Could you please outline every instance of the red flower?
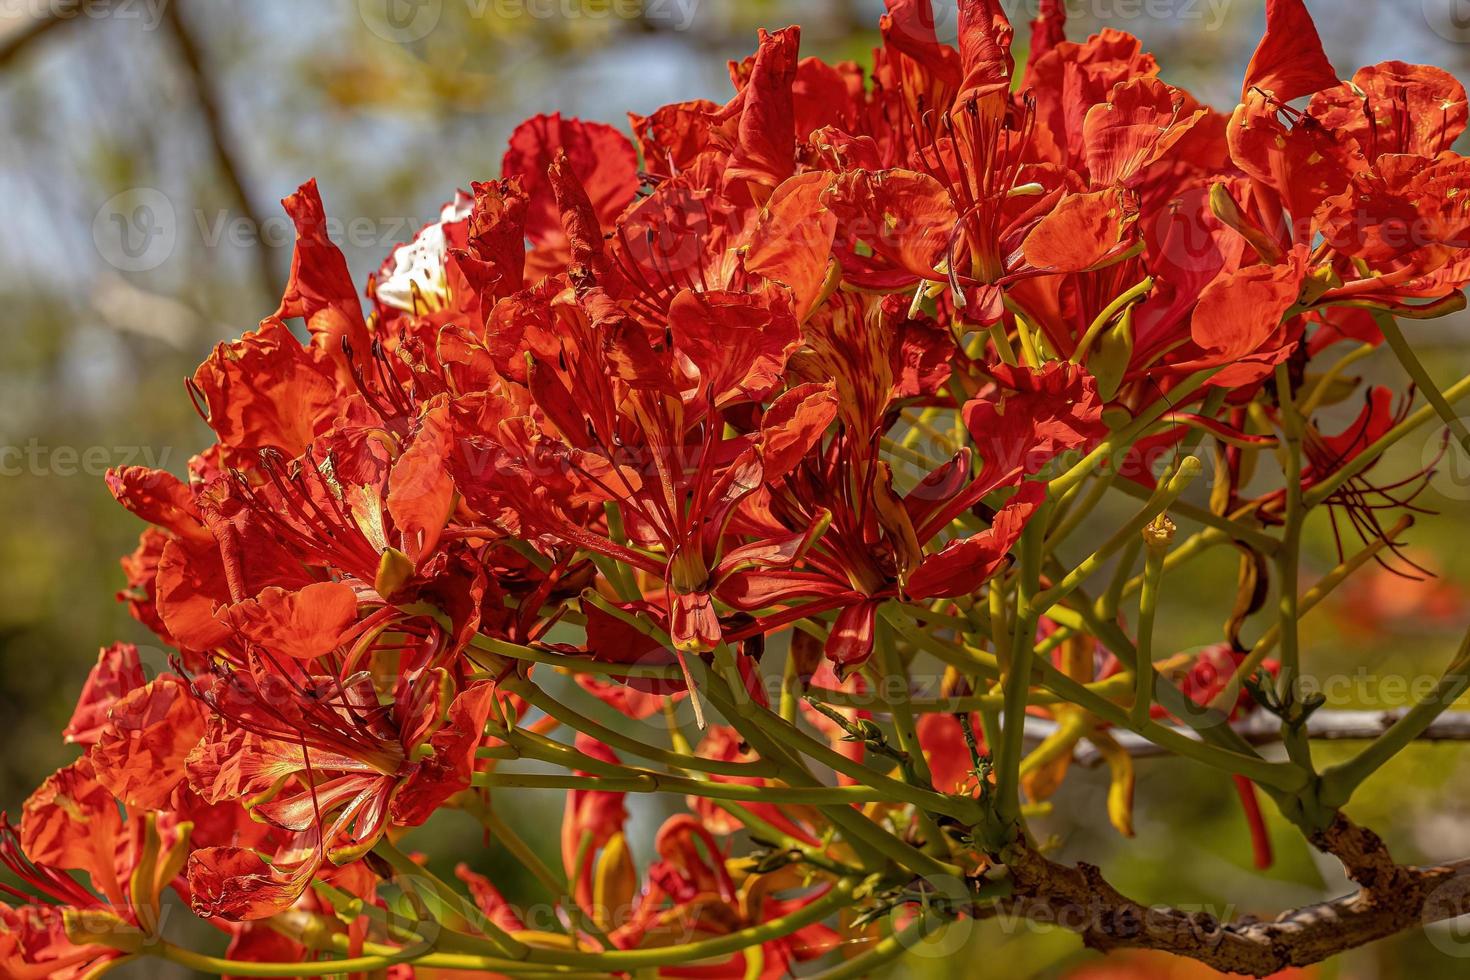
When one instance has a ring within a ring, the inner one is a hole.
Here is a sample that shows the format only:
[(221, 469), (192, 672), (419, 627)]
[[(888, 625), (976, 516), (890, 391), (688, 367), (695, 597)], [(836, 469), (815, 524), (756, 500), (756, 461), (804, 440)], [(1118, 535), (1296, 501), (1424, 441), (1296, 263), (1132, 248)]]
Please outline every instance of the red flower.
[(112, 792), (98, 781), (89, 759), (84, 758), (56, 772), (25, 803), (19, 829), (0, 814), (0, 863), (35, 894), (0, 884), (0, 890), (20, 901), (17, 907), (0, 901), (0, 968), (6, 976), (29, 980), (88, 977), (125, 955), (125, 949), (157, 938), (161, 920), (161, 894), (171, 887), (188, 896), (177, 877), (186, 859), (190, 826), (166, 816), (146, 818), (142, 810), (120, 807)]
[[(877, 849), (981, 869), (994, 826), (961, 826), (965, 812), (990, 806), (971, 717), (924, 713), (894, 752), (874, 711), (792, 704), (804, 684), (842, 700), (873, 695), (914, 656), (966, 635), (942, 686), (993, 700), (991, 657), (969, 647), (991, 641), (1010, 709), (1016, 676), (1001, 635), (1032, 620), (1022, 604), (1076, 585), (1057, 545), (1113, 486), (1065, 464), (1164, 450), (1195, 432), (1218, 443), (1223, 476), (1202, 519), (1284, 523), (1299, 488), (1375, 543), (1384, 509), (1412, 509), (1423, 480), (1371, 482), (1379, 440), (1407, 419), (1408, 399), (1376, 386), (1345, 429), (1301, 419), (1299, 487), (1249, 491), (1256, 459), (1296, 432), (1279, 380), (1309, 416), (1359, 383), (1319, 357), (1344, 339), (1376, 344), (1389, 314), (1427, 318), (1461, 305), (1470, 276), (1470, 166), (1451, 150), (1470, 118), (1464, 89), (1440, 70), (1389, 61), (1338, 82), (1301, 0), (1273, 0), (1236, 109), (1225, 115), (1166, 83), (1138, 40), (1114, 30), (1067, 42), (1064, 4), (1043, 0), (1019, 79), (1011, 25), (997, 0), (961, 0), (956, 46), (940, 43), (930, 0), (888, 0), (872, 70), (800, 56), (798, 28), (760, 34), (756, 53), (732, 65), (729, 100), (678, 102), (632, 118), (631, 140), (611, 125), (541, 114), (515, 128), (497, 180), (472, 181), (357, 287), (312, 181), (283, 201), (297, 237), (285, 295), (255, 331), (216, 347), (187, 384), (214, 440), (180, 475), (130, 466), (107, 475), (116, 500), (149, 526), (124, 564), (128, 609), (176, 654), (157, 677), (128, 644), (103, 650), (64, 734), (86, 754), (50, 779), (0, 835), (0, 858), (25, 880), (24, 908), (0, 907), (0, 973), (88, 977), (153, 939), (165, 888), (232, 932), (231, 955), (289, 964), (320, 955), (328, 936), (351, 955), (399, 943), (371, 849), (449, 808), (486, 812), (474, 776), (481, 758), (541, 757), (542, 735), (577, 717), (537, 698), (498, 698), (497, 684), (567, 667), (604, 710), (648, 720), (708, 676), (733, 728), (712, 725), (675, 787), (691, 810), (667, 818), (640, 866), (624, 794), (597, 779), (636, 770), (637, 744), (576, 733), (579, 772), (561, 824), (562, 863), (582, 914), (567, 919), (572, 941), (639, 951), (733, 935), (847, 894)], [(1129, 834), (1134, 766), (1105, 723), (1076, 704), (1032, 705), (1060, 726), (1035, 761), (994, 784), (1046, 800), (1067, 774), (1074, 742), (1088, 737), (1111, 767), (1110, 817)], [(787, 749), (836, 765), (838, 786), (858, 784), (862, 764), (904, 760), (894, 779), (932, 773), (935, 805), (777, 806), (759, 797), (793, 779)], [(780, 977), (866, 933), (845, 919), (842, 933), (819, 923), (668, 975)], [(1110, 698), (1119, 671), (1079, 621), (1052, 610), (1050, 647), (1032, 680), (1050, 685), (1055, 671)], [(554, 973), (562, 952), (487, 879), (462, 866), (458, 875), (484, 918), (536, 948)], [(1198, 656), (1180, 685), (1187, 698), (1211, 704), (1244, 655), (1223, 646)], [(793, 627), (781, 717), (768, 709), (766, 649)], [(892, 612), (930, 631), (864, 670)], [(1046, 521), (1045, 569), (1010, 567), (1030, 521)], [(909, 902), (918, 887), (885, 873), (854, 902)], [(887, 849), (853, 838), (840, 814), (904, 836)], [(734, 860), (734, 833), (776, 836), (754, 864)], [(1267, 842), (1252, 786), (1238, 782), (1262, 858)], [(801, 723), (823, 740), (773, 729), (776, 759), (755, 728)], [(543, 706), (523, 740), (499, 725)], [(753, 791), (738, 806), (700, 794), (702, 788)], [(1124, 566), (1099, 610), (1130, 585)]]

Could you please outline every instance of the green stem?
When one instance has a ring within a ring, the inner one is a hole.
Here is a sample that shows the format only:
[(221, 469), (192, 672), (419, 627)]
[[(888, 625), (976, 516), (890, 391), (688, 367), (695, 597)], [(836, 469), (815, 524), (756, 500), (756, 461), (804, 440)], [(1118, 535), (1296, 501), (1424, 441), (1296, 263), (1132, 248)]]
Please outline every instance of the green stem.
[[(1230, 541), (1228, 535), (1214, 528), (1209, 528), (1192, 535), (1181, 545), (1171, 551), (1164, 561), (1163, 571), (1168, 572), (1190, 561), (1216, 546)], [(1118, 592), (1117, 602), (1140, 591), (1142, 586), (1142, 575), (1140, 574), (1128, 579)], [(1118, 606), (1114, 605), (1111, 612), (1103, 607), (1104, 597), (1099, 599), (1096, 609), (1100, 617), (1110, 619), (1116, 614)]]
[(628, 677), (673, 680), (681, 676), (677, 667), (653, 665), (604, 663), (584, 658), (559, 654), (478, 634), (474, 634), (469, 644), (477, 649), (502, 657), (560, 668), (575, 673), (591, 673), (624, 678)]
[(785, 937), (825, 918), (850, 904), (858, 882), (850, 877), (835, 880), (826, 893), (789, 914), (716, 937), (689, 943), (629, 950), (611, 950), (593, 953), (526, 947), (519, 964), (507, 964), (504, 958), (435, 954), (414, 958), (416, 964), (455, 970), (477, 970), (506, 971), (506, 967), (540, 967), (543, 974), (549, 967), (593, 970), (607, 973), (696, 962), (722, 956)]
[(1350, 365), (1373, 354), (1377, 349), (1376, 345), (1365, 343), (1338, 360), (1327, 372), (1317, 378), (1300, 405), (1300, 410), (1303, 416), (1310, 417), (1328, 397), (1336, 381)]
[(1147, 543), (1147, 555), (1145, 564), (1143, 586), (1140, 596), (1137, 630), (1137, 644), (1134, 668), (1135, 698), (1131, 712), (1135, 727), (1142, 727), (1149, 719), (1155, 680), (1153, 665), (1153, 636), (1163, 562), (1167, 549), (1167, 542), (1150, 539)]
[[(924, 788), (934, 789), (932, 774), (918, 737), (914, 714), (909, 705), (909, 672), (892, 644), (892, 631), (885, 620), (879, 634), (875, 662), (881, 674), (878, 688), (883, 694), (885, 705), (891, 715), (899, 746), (907, 758), (903, 771), (909, 779)], [(943, 858), (949, 856), (944, 837), (932, 816), (922, 808), (918, 809), (919, 824), (924, 836), (924, 850)]]
[(1463, 420), (1458, 417), (1446, 397), (1424, 367), (1400, 329), (1393, 314), (1379, 313), (1373, 316), (1390, 348), (1406, 371), (1421, 394), (1459, 441), (1466, 452), (1470, 452), (1470, 433)]
[[(1302, 533), (1307, 511), (1303, 503), (1302, 476), (1302, 457), (1304, 422), (1296, 408), (1288, 365), (1280, 364), (1275, 371), (1277, 395), (1281, 410), (1286, 501), (1281, 548), (1274, 559), (1278, 573), (1280, 594), (1278, 604), (1281, 652), (1278, 688), (1283, 702), (1295, 703), (1300, 677), (1299, 622), (1299, 573)], [(1313, 770), (1305, 726), (1283, 721), (1283, 745), (1292, 761), (1309, 772)]]
[[(361, 916), (369, 919), (381, 930), (381, 934), (411, 947), (416, 946), (425, 952), (465, 953), (498, 956), (491, 944), (481, 936), (455, 932), (438, 923), (399, 918), (385, 908), (369, 903), (318, 878), (310, 886), (328, 901), (337, 915), (351, 919)], [(329, 917), (318, 916), (325, 928), (312, 928), (310, 936), (302, 928), (291, 928), (292, 922), (281, 917), (268, 920), (273, 929), (314, 949), (341, 952), (372, 952), (378, 955), (396, 955), (405, 952), (402, 948), (386, 947), (352, 950), (334, 945), (343, 936), (329, 931), (335, 924)], [(415, 931), (414, 925), (425, 931)]]
[[(723, 956), (785, 937), (821, 920), (851, 904), (858, 882), (850, 877), (835, 880), (826, 893), (787, 915), (715, 937), (694, 942), (629, 950), (611, 950), (593, 953), (528, 947), (518, 963), (500, 958), (467, 955), (431, 954), (411, 959), (417, 965), (453, 970), (479, 970), (499, 972), (524, 972), (538, 969), (543, 974), (567, 969), (596, 971), (601, 974), (691, 963)], [(260, 975), (291, 976), (297, 973), (273, 973)]]
[[(933, 699), (913, 699), (908, 703), (911, 710), (919, 714), (934, 713), (951, 714), (965, 712), (998, 710), (1004, 707), (1004, 694), (984, 694)], [(875, 696), (818, 687), (808, 689), (808, 696), (823, 703), (839, 707), (871, 710), (883, 705)], [(1133, 681), (1122, 673), (1104, 680), (1084, 685), (1099, 696), (1111, 698), (1120, 697), (1132, 691)], [(1043, 691), (1034, 691), (1027, 702), (1032, 706), (1066, 703), (1060, 695)]]
[(942, 465), (942, 461), (937, 461), (918, 451), (898, 441), (886, 437), (881, 440), (881, 448), (896, 457), (918, 468), (925, 473)]
[(758, 816), (741, 804), (731, 801), (717, 801), (717, 805), (729, 813), (744, 826), (753, 838), (784, 850), (800, 854), (800, 859), (806, 863), (838, 876), (848, 876), (860, 874), (861, 869), (841, 862), (828, 856), (821, 847), (808, 844), (791, 836)]
[(1153, 287), (1154, 281), (1151, 276), (1144, 279), (1115, 298), (1091, 323), (1079, 341), (1070, 361), (1073, 365), (1083, 363), (1095, 339), (1111, 321), (1129, 306), (1142, 300)]
[[(257, 962), (233, 960), (197, 953), (162, 940), (139, 950), (138, 955), (154, 956), (202, 973), (221, 976), (262, 977), (318, 977), (382, 971), (396, 964), (413, 961), (413, 954), (357, 956), (348, 958), (310, 962)], [(512, 967), (520, 965), (514, 961), (496, 961), (497, 967)]]
[(797, 674), (797, 665), (794, 650), (794, 633), (793, 635), (793, 649), (789, 651), (783, 666), (780, 696), (778, 707), (778, 713), (783, 720), (789, 724), (795, 724), (799, 707), (799, 700), (802, 694), (801, 681)]
[[(1092, 512), (1105, 496), (1117, 477), (1116, 471), (1111, 469), (1098, 476), (1083, 498), (1071, 506), (1062, 519), (1049, 531), (1043, 550), (1049, 554), (1071, 535)], [(1079, 492), (1082, 484), (1080, 483), (1068, 491), (1069, 498)]]
[[(1182, 501), (1176, 501), (1170, 508), (1171, 514), (1220, 530), (1232, 538), (1248, 542), (1266, 555), (1274, 555), (1281, 549), (1281, 542), (1273, 536), (1257, 529), (1248, 527), (1207, 510)], [(1123, 492), (1138, 499), (1148, 500), (1150, 494), (1143, 487), (1130, 481), (1118, 481), (1117, 487)]]
[[(900, 630), (905, 639), (918, 648), (932, 654), (938, 659), (959, 669), (992, 680), (999, 679), (1001, 672), (1000, 663), (993, 656), (962, 644), (956, 644), (944, 641), (923, 628), (917, 621), (913, 607), (890, 602), (880, 607), (879, 615)], [(903, 623), (894, 622), (902, 616)]]
[(1039, 588), (1044, 525), (1043, 515), (1038, 514), (1027, 526), (1020, 540), (1021, 565), (1016, 587), (1016, 623), (1011, 645), (1011, 665), (1002, 680), (1004, 708), (1000, 745), (996, 749), (995, 765), (997, 814), (1004, 834), (1020, 822), (1020, 767), (1023, 755), (1025, 714), (1030, 691), (1036, 626), (1040, 610), (1036, 609), (1033, 597)]
[(1126, 588), (1143, 547), (1142, 537), (1140, 536), (1125, 544), (1111, 575), (1108, 584), (1101, 597), (1097, 600), (1096, 609), (1098, 617), (1108, 622), (1117, 621), (1122, 601), (1126, 593)]
[(469, 901), (427, 869), (413, 861), (384, 837), (374, 846), (373, 851), (387, 862), (399, 877), (414, 884), (424, 884), (441, 910), (437, 920), (453, 931), (463, 933), (482, 932), (500, 955), (514, 959), (523, 959), (529, 948), (477, 910), (473, 921), (461, 910), (474, 908)]
[(773, 774), (773, 767), (763, 762), (741, 762), (713, 760), (671, 751), (640, 741), (601, 724), (556, 699), (530, 681), (518, 679), (503, 686), (506, 690), (518, 695), (531, 704), (570, 728), (593, 737), (613, 747), (678, 770), (696, 770), (714, 774), (741, 777), (768, 778)]
[[(1342, 582), (1358, 569), (1372, 559), (1413, 523), (1412, 517), (1406, 515), (1381, 538), (1371, 543), (1333, 569), (1302, 594), (1297, 605), (1298, 618), (1303, 617), (1314, 608)], [(1250, 652), (1237, 667), (1229, 682), (1222, 690), (1213, 707), (1226, 711), (1238, 695), (1245, 680), (1253, 674), (1275, 648), (1282, 634), (1281, 626), (1278, 622), (1272, 624), (1255, 643)]]
[(1229, 773), (1244, 775), (1261, 785), (1295, 793), (1307, 783), (1307, 776), (1296, 767), (1285, 763), (1273, 762), (1220, 747), (1152, 720), (1136, 728), (1128, 710), (1097, 695), (1044, 660), (1036, 660), (1040, 683), (1056, 692), (1068, 701), (1119, 727), (1132, 730), (1158, 745), (1178, 755), (1198, 761)]
[(1340, 807), (1346, 804), (1355, 790), (1370, 776), (1417, 738), (1470, 687), (1470, 631), (1467, 631), (1456, 654), (1433, 692), (1418, 702), (1387, 730), (1353, 758), (1327, 769), (1322, 776), (1322, 800), (1326, 805)]
[(765, 709), (756, 705), (756, 711), (745, 714), (764, 733), (792, 750), (865, 785), (869, 792), (878, 792), (883, 795), (874, 798), (906, 803), (963, 821), (970, 821), (975, 815), (972, 802), (912, 786), (902, 781), (880, 774), (871, 768), (849, 758), (792, 726), (787, 725)]
[(1146, 525), (1171, 505), (1200, 473), (1202, 465), (1195, 456), (1187, 456), (1181, 461), (1177, 472), (1157, 489), (1142, 509), (1131, 518), (1096, 551), (1080, 563), (1057, 584), (1031, 600), (1027, 608), (1032, 614), (1041, 615), (1072, 592), (1103, 565), (1109, 556), (1136, 539)]
[[(760, 709), (748, 699), (742, 704), (735, 703), (721, 685), (707, 675), (705, 689), (720, 710), (748, 743), (764, 757), (776, 761), (786, 782), (799, 785), (819, 785), (801, 760), (801, 756), (775, 738), (775, 733), (785, 730), (800, 736), (800, 732), (771, 715), (774, 725), (760, 713)], [(821, 811), (842, 833), (866, 865), (875, 860), (880, 867), (890, 861), (919, 875), (954, 874), (954, 867), (939, 862), (891, 834), (848, 806), (827, 806)], [(862, 766), (874, 783), (885, 779)], [(909, 791), (907, 784), (889, 780), (897, 786)], [(846, 763), (850, 761), (838, 753), (832, 752)], [(698, 668), (704, 673), (701, 661)]]
[(1054, 498), (1061, 496), (1105, 461), (1132, 446), (1138, 436), (1184, 400), (1203, 386), (1218, 369), (1210, 369), (1191, 374), (1170, 391), (1170, 400), (1160, 400), (1127, 425), (1110, 435), (1072, 467), (1049, 483), (1048, 496)]
[(576, 926), (593, 936), (604, 949), (612, 949), (616, 946), (587, 911), (582, 908), (568, 888), (568, 883), (554, 872), (525, 840), (489, 806), (481, 806), (474, 813), (493, 839), (502, 845), (525, 869), (531, 873), (567, 912)]
[[(1185, 696), (1176, 683), (1160, 676), (1149, 666), (1157, 702), (1167, 711), (1193, 730), (1201, 738), (1217, 747), (1233, 753), (1259, 759), (1259, 753), (1216, 712), (1200, 713), (1197, 704)], [(1135, 671), (1141, 659), (1137, 647), (1115, 622), (1102, 620), (1096, 615), (1094, 605), (1080, 593), (1079, 609), (1064, 611), (1076, 615), (1087, 631), (1100, 640)], [(1053, 607), (1052, 614), (1061, 616), (1063, 607)]]
[(819, 806), (875, 802), (896, 802), (889, 796), (869, 786), (807, 787), (753, 786), (747, 784), (706, 781), (650, 772), (632, 776), (583, 776), (559, 774), (493, 771), (477, 773), (472, 777), (472, 784), (478, 787), (540, 789), (573, 789), (645, 794), (660, 793), (676, 793), (700, 797), (757, 803)]
[(1010, 366), (1018, 366), (1019, 363), (1002, 321), (997, 321), (989, 326), (990, 335), (998, 354), (1003, 362)]
[(823, 971), (810, 975), (808, 980), (855, 980), (874, 976), (877, 969), (897, 959), (936, 929), (948, 924), (950, 920), (931, 911), (927, 911), (918, 915), (903, 929), (892, 933), (852, 959)]

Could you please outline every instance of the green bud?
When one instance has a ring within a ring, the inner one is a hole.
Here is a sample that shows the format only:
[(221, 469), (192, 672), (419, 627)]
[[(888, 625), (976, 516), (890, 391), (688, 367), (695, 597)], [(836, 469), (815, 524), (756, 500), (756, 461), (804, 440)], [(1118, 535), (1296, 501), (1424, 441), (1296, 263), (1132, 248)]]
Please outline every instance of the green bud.
[(1105, 402), (1113, 398), (1121, 384), (1133, 354), (1134, 342), (1132, 306), (1123, 312), (1118, 322), (1103, 333), (1094, 351), (1087, 360), (1087, 367), (1097, 381), (1099, 397)]

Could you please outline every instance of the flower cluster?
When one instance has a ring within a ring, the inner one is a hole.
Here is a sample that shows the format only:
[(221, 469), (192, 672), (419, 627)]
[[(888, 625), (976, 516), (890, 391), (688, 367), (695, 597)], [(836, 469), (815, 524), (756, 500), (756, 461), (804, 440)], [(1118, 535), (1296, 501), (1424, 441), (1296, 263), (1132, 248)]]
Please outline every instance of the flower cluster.
[[(1466, 91), (1441, 70), (1389, 61), (1339, 81), (1299, 0), (1275, 0), (1234, 110), (1221, 113), (1165, 82), (1136, 38), (1113, 30), (1069, 42), (1061, 2), (1042, 2), (1023, 67), (1012, 61), (1013, 29), (994, 0), (960, 0), (957, 47), (937, 40), (929, 0), (889, 0), (870, 68), (800, 56), (798, 27), (761, 34), (755, 55), (732, 65), (729, 102), (677, 102), (618, 127), (550, 115), (516, 128), (498, 178), (474, 183), (368, 278), (366, 311), (312, 182), (284, 201), (298, 234), (285, 298), (256, 330), (216, 348), (187, 386), (217, 440), (178, 475), (130, 466), (107, 476), (116, 500), (149, 525), (124, 565), (131, 612), (174, 652), (160, 673), (126, 643), (103, 650), (65, 735), (85, 753), (49, 779), (4, 829), (0, 857), (25, 883), (0, 910), (0, 973), (84, 978), (122, 958), (152, 954), (245, 976), (254, 962), (298, 962), (302, 973), (468, 969), (503, 974), (702, 966), (699, 976), (784, 976), (811, 960), (896, 956), (882, 914), (902, 937), (975, 912), (1086, 740), (1109, 765), (1111, 823), (1131, 835), (1133, 764), (1122, 729), (1235, 776), (1258, 831), (1257, 785), (1304, 827), (1339, 804), (1297, 774), (1312, 700), (1296, 698), (1297, 620), (1323, 592), (1298, 599), (1296, 552), (1307, 512), (1329, 512), (1344, 550), (1330, 586), (1370, 559), (1415, 574), (1381, 512), (1409, 509), (1422, 478), (1370, 481), (1384, 446), (1448, 402), (1436, 388), (1428, 414), (1409, 415), (1414, 389), (1369, 388), (1356, 421), (1317, 428), (1318, 409), (1355, 397), (1349, 366), (1386, 340), (1423, 392), (1425, 377), (1396, 323), (1459, 310), (1470, 274), (1470, 164), (1448, 148), (1467, 126)], [(446, 809), (478, 821), (559, 895), (554, 915), (535, 921), (466, 865), (460, 891), (396, 848), (402, 833)], [(1240, 550), (1243, 582), (1219, 646), (1154, 660), (1150, 635), (1163, 572), (1220, 543)], [(562, 869), (542, 865), (496, 813), (497, 799), (534, 785), (566, 789)], [(157, 934), (166, 891), (230, 935), (229, 964), (174, 947)], [(672, 792), (689, 800), (644, 849), (625, 829), (627, 792)], [(1264, 759), (1228, 723), (1262, 711), (1280, 715), (1291, 762)], [(1284, 618), (1254, 644), (1240, 639), (1275, 583)], [(1093, 507), (1130, 496), (1139, 512), (1099, 540)], [(1207, 443), (1215, 466), (1207, 504), (1180, 500)], [(669, 741), (641, 739), (616, 719), (669, 715)], [(973, 891), (964, 903), (916, 884), (947, 873)], [(700, 741), (689, 745), (677, 712), (697, 718)], [(1176, 547), (1175, 520), (1202, 530)]]

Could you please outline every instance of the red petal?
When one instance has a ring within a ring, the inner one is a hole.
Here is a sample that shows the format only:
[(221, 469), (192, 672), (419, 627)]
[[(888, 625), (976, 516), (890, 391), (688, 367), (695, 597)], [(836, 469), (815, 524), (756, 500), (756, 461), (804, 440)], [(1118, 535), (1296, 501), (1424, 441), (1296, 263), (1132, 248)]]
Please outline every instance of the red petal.
[(1035, 268), (1058, 273), (1086, 271), (1121, 253), (1128, 246), (1133, 220), (1118, 192), (1108, 191), (1069, 194), (1062, 198), (1055, 209), (1038, 223), (1025, 240), (1023, 250), (1026, 261)]
[(989, 529), (966, 538), (952, 541), (936, 554), (924, 558), (905, 584), (906, 594), (921, 599), (956, 597), (973, 593), (1006, 562), (1008, 553), (1045, 497), (1045, 488), (1041, 483), (1027, 482), (997, 514)]
[(835, 188), (830, 204), (839, 216), (843, 233), (869, 246), (873, 252), (915, 277), (936, 280), (940, 278), (934, 270), (946, 250), (959, 217), (944, 187), (931, 176), (906, 170), (889, 170), (872, 173), (861, 170), (843, 174)]
[(496, 694), (494, 684), (482, 683), (460, 692), (449, 706), (447, 723), (428, 741), (434, 753), (418, 764), (413, 774), (398, 790), (392, 801), (391, 811), (393, 822), (399, 825), (415, 826), (422, 823), (451, 796), (468, 788), (474, 768), (475, 752), (482, 742), (482, 733)]
[(1010, 50), (1014, 32), (999, 0), (959, 0), (959, 49), (965, 74), (961, 86), (962, 98), (971, 95), (1008, 92), (1014, 65)]
[(366, 353), (369, 342), (360, 301), (344, 256), (328, 235), (326, 213), (314, 178), (281, 202), (296, 226), (296, 239), (289, 282), (275, 317), (283, 319), (304, 317), (318, 348), (334, 356), (340, 349), (341, 340), (345, 337), (356, 351)]
[(121, 812), (112, 794), (98, 780), (90, 758), (85, 756), (51, 775), (24, 804), (20, 830), (21, 848), (31, 861), (60, 868), (87, 871), (100, 886), (115, 880), (116, 864), (124, 848)]
[(1107, 103), (1094, 106), (1087, 112), (1084, 122), (1084, 138), (1089, 175), (1094, 186), (1131, 186), (1139, 182), (1143, 171), (1166, 155), (1207, 112), (1203, 108), (1184, 113), (1185, 94), (1154, 78), (1144, 77), (1120, 83), (1112, 89)]
[(132, 690), (142, 687), (146, 682), (136, 647), (131, 644), (117, 643), (100, 651), (98, 660), (88, 676), (71, 719), (63, 734), (68, 743), (92, 745), (107, 722), (109, 712), (117, 701)]
[(209, 424), (225, 447), (243, 452), (276, 447), (290, 459), (302, 454), (314, 436), (335, 418), (340, 406), (330, 370), (310, 354), (279, 319), (267, 319), (256, 332), (247, 333), (238, 341), (219, 344), (193, 377), (193, 384), (204, 399)]
[(837, 401), (833, 384), (807, 383), (790, 389), (775, 400), (761, 418), (761, 446), (766, 480), (774, 480), (790, 472), (820, 438), (837, 414)]
[(983, 475), (1014, 468), (1027, 475), (1034, 473), (1061, 452), (1089, 445), (1106, 433), (1094, 379), (1078, 366), (1051, 362), (1040, 370), (994, 365), (991, 370), (999, 387), (982, 393), (965, 404), (962, 415), (983, 462)]
[(442, 401), (424, 413), (419, 429), (408, 448), (394, 464), (388, 480), (387, 508), (402, 541), (401, 550), (418, 565), (432, 552), (450, 515), (454, 498), (454, 484), (445, 465), (454, 445), (447, 409)]
[(168, 673), (122, 697), (114, 706), (108, 720), (90, 754), (100, 780), (123, 803), (145, 809), (166, 809), (175, 790), (185, 780), (185, 760), (205, 735), (205, 720), (202, 707), (178, 676)]
[(1215, 280), (1201, 294), (1191, 320), (1191, 335), (1194, 342), (1205, 350), (1213, 363), (1227, 363), (1255, 352), (1278, 330), (1283, 315), (1300, 294), (1302, 269), (1295, 263), (1276, 266), (1250, 266)]
[(566, 240), (548, 171), (559, 150), (566, 153), (570, 169), (580, 182), (600, 223), (608, 227), (627, 205), (633, 201), (639, 185), (636, 151), (626, 137), (609, 125), (563, 117), (559, 114), (536, 116), (522, 123), (513, 133), (502, 166), (504, 177), (518, 177), (528, 198), (525, 220), (525, 235), (537, 246), (543, 273), (547, 262), (565, 256)]
[(1242, 90), (1241, 102), (1250, 102), (1252, 89), (1264, 90), (1279, 101), (1284, 102), (1336, 85), (1339, 79), (1326, 56), (1313, 21), (1302, 0), (1267, 0), (1265, 33), (1248, 66)]
[(800, 332), (785, 299), (777, 294), (749, 294), (729, 292), (698, 293), (684, 289), (670, 303), (669, 322), (676, 349), (688, 357), (699, 371), (703, 389), (714, 404), (722, 406), (738, 400), (760, 400), (779, 382), (788, 358), (800, 343)]
[(796, 130), (792, 88), (796, 75), (800, 28), (795, 26), (771, 33), (760, 31), (760, 41), (747, 84), (739, 97), (740, 109), (737, 143), (726, 170), (726, 181), (742, 180), (773, 189), (794, 171)]
[(792, 291), (797, 319), (805, 319), (815, 302), (827, 276), (838, 218), (825, 204), (833, 180), (831, 174), (812, 172), (790, 178), (781, 184), (758, 214), (750, 234), (744, 262), (746, 270), (783, 284)]
[(1310, 115), (1321, 123), (1324, 131), (1334, 139), (1350, 138), (1358, 142), (1373, 160), (1387, 153), (1433, 156), (1449, 148), (1467, 126), (1467, 99), (1465, 89), (1452, 75), (1436, 67), (1391, 61), (1359, 69), (1350, 82), (1317, 93), (1307, 108)]
[(320, 859), (305, 862), (293, 869), (284, 870), (266, 863), (255, 851), (237, 847), (214, 847), (197, 850), (191, 855), (188, 868), (189, 892), (194, 912), (204, 918), (218, 917), (232, 921), (254, 920), (268, 917), (289, 908), (302, 894), (320, 864)]
[(1031, 36), (1027, 57), (1026, 88), (1031, 86), (1031, 67), (1038, 60), (1066, 40), (1065, 30), (1067, 13), (1064, 0), (1040, 0), (1037, 9), (1037, 16), (1030, 22)]
[[(969, 747), (958, 719), (953, 715), (941, 713), (925, 713), (918, 719), (917, 732), (920, 746), (929, 765), (934, 787), (942, 793), (961, 793), (967, 786), (973, 790), (971, 771), (973, 765)], [(981, 728), (971, 716), (972, 730), (976, 737), (979, 750), (984, 753), (985, 749)]]
[(336, 648), (344, 632), (357, 620), (357, 599), (351, 587), (339, 582), (320, 582), (292, 591), (273, 586), (265, 589), (256, 597), (222, 609), (218, 616), (248, 639), (275, 653), (303, 660), (313, 659)]

